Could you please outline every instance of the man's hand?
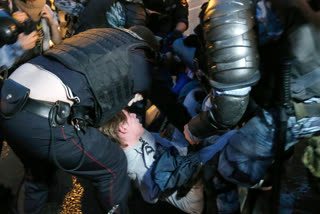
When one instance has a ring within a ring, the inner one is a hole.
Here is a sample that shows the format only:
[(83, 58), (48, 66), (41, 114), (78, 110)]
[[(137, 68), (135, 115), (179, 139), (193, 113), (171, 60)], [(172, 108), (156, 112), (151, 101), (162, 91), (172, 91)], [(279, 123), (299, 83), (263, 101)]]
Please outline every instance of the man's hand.
[(45, 5), (42, 10), (41, 12), (41, 16), (42, 18), (46, 18), (49, 24), (50, 25), (54, 25), (55, 23), (54, 19), (50, 10), (49, 7), (48, 7)]
[(12, 16), (14, 18), (21, 23), (25, 22), (28, 18), (29, 20), (29, 15), (28, 17), (27, 13), (19, 11), (17, 11), (13, 13)]
[(144, 100), (143, 99), (143, 96), (141, 94), (137, 93), (136, 93), (134, 98), (129, 101), (128, 106), (130, 106), (134, 103), (140, 101)]
[(182, 33), (187, 30), (187, 25), (183, 22), (178, 22), (175, 29), (176, 30), (180, 31)]
[(302, 15), (311, 23), (319, 28), (320, 28), (320, 12), (318, 11), (313, 10), (313, 9), (309, 4), (309, 0), (292, 0), (292, 6), (293, 6), (300, 10)]
[(291, 2), (290, 2), (292, 6), (299, 8), (301, 8), (308, 7), (309, 5), (309, 3), (307, 3), (311, 0), (291, 0)]
[(199, 142), (196, 142), (192, 141), (192, 139), (190, 135), (189, 128), (188, 130), (188, 125), (187, 123), (184, 127), (184, 133), (185, 137), (189, 142), (190, 144), (194, 145), (195, 144), (199, 144)]
[(28, 35), (26, 35), (23, 33), (19, 34), (18, 36), (18, 40), (17, 40), (20, 44), (24, 50), (29, 50), (35, 47), (36, 42), (38, 38), (37, 32), (35, 31), (34, 31)]

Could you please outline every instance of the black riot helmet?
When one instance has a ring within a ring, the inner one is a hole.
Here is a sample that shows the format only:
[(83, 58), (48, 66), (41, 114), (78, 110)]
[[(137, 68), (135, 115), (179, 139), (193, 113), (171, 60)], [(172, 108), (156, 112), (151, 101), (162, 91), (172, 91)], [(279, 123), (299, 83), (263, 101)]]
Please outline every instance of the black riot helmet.
[(19, 27), (19, 22), (16, 20), (6, 12), (5, 11), (0, 9), (0, 47), (1, 47), (5, 44), (11, 44), (17, 41), (18, 36), (19, 32), (18, 25)]

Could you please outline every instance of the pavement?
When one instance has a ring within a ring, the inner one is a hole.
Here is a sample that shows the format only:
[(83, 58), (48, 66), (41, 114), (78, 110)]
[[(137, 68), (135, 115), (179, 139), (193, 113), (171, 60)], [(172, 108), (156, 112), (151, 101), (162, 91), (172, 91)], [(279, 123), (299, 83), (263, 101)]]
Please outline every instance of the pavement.
[(189, 7), (189, 26), (186, 32), (185, 31), (185, 35), (191, 34), (193, 33), (193, 29), (200, 23), (199, 17), (198, 17), (201, 10), (201, 5), (206, 2), (208, 1), (204, 0), (190, 0), (188, 1)]

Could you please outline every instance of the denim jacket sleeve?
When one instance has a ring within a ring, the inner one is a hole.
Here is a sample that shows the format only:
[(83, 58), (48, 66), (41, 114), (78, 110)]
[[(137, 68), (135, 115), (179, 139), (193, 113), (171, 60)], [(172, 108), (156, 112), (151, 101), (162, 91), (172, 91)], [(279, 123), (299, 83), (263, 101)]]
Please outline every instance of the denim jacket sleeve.
[(79, 3), (75, 0), (55, 0), (54, 5), (55, 3), (55, 6), (64, 12), (69, 15), (75, 16), (79, 16), (84, 9), (86, 7), (82, 4), (86, 4), (87, 1), (82, 1)]
[(15, 62), (23, 55), (25, 51), (22, 47), (19, 42), (14, 42), (16, 43), (4, 45), (0, 49), (0, 67), (2, 66), (6, 66), (8, 69), (12, 67)]

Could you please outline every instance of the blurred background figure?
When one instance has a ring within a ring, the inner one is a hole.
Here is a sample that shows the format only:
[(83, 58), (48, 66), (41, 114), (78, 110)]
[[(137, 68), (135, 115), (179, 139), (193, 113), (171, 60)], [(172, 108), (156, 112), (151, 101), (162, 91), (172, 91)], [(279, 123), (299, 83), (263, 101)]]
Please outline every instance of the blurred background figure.
[(9, 4), (10, 6), (11, 0), (7, 1), (1, 1), (0, 4), (0, 62), (0, 66), (4, 69), (10, 69), (13, 65), (19, 61), (21, 61), (21, 57), (25, 54), (25, 52), (34, 48), (37, 40), (38, 36), (36, 31), (32, 31), (32, 29), (27, 29), (16, 20), (10, 15)]

